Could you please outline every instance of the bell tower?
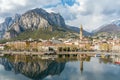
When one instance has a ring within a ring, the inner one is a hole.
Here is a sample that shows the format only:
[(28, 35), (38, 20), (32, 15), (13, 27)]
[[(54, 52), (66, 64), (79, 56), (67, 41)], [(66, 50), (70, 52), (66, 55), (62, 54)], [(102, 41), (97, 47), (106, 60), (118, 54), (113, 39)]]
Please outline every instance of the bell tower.
[(80, 40), (84, 39), (83, 38), (83, 28), (81, 24), (80, 29)]

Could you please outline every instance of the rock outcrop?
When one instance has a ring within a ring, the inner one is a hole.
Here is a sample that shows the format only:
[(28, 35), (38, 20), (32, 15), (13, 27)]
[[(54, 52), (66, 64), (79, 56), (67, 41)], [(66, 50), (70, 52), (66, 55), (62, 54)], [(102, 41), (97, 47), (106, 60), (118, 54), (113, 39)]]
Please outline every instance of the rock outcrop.
[[(25, 13), (21, 15), (16, 14), (18, 15), (14, 15), (16, 16), (12, 19), (13, 18), (10, 18), (4, 21), (6, 22), (2, 24), (1, 27), (2, 29), (3, 27), (5, 28), (0, 30), (3, 31), (4, 29), (4, 32), (0, 34), (5, 36), (0, 36), (6, 38), (8, 38), (6, 39), (16, 37), (19, 33), (23, 32), (28, 29), (34, 30), (42, 28), (43, 29), (45, 29), (49, 27), (54, 28), (55, 26), (63, 28), (67, 27), (66, 26), (64, 20), (60, 14), (53, 13), (49, 13), (44, 10), (40, 8), (35, 8), (37, 9), (30, 10)], [(4, 24), (5, 26), (5, 27), (3, 26)]]

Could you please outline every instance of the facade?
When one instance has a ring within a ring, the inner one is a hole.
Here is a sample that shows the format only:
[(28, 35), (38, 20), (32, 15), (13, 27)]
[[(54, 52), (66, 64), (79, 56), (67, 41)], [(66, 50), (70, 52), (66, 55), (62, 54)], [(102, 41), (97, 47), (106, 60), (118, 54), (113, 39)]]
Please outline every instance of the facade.
[(7, 42), (6, 45), (10, 48), (8, 49), (15, 50), (25, 50), (27, 46), (26, 42), (24, 41), (17, 41), (13, 42)]
[(92, 51), (90, 50), (99, 51), (111, 51), (120, 52), (120, 39), (118, 38), (107, 38), (109, 39), (103, 38), (92, 38), (92, 39), (88, 37), (84, 37), (83, 31), (83, 27), (81, 24), (80, 29), (79, 39), (71, 39), (73, 38), (66, 40), (64, 39), (60, 40), (56, 40), (53, 38), (54, 39), (47, 41), (49, 40), (40, 40), (38, 41), (30, 39), (31, 40), (25, 41), (21, 41), (7, 42), (5, 45), (7, 46), (0, 46), (1, 51), (2, 50), (6, 48), (10, 50), (21, 50), (36, 51), (47, 51), (52, 48), (57, 51), (59, 47), (60, 50), (61, 46), (64, 50), (68, 51), (66, 50), (70, 51), (74, 51), (74, 49), (83, 51), (85, 50), (86, 51)]
[(80, 32), (79, 36), (80, 34), (79, 45), (80, 50), (92, 50), (92, 49), (91, 46), (92, 48), (91, 41), (88, 39), (90, 38), (85, 38), (83, 35), (83, 28), (81, 24), (80, 31)]

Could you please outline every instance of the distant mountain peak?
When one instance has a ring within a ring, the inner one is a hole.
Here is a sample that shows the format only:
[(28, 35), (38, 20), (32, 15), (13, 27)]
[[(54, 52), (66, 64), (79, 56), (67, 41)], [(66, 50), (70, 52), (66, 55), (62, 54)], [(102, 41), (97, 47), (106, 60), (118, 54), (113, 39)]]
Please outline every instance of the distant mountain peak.
[(49, 13), (44, 10), (45, 9), (40, 8), (36, 8), (31, 10), (30, 10), (25, 13), (26, 14), (33, 12), (39, 14), (46, 14), (47, 12), (47, 14)]
[(114, 24), (118, 26), (120, 26), (120, 19), (118, 20), (116, 20), (111, 23)]
[(111, 35), (120, 35), (120, 20), (115, 20), (111, 22), (103, 25), (101, 26), (97, 29), (92, 32), (95, 34), (100, 34), (104, 32), (105, 33), (110, 36)]

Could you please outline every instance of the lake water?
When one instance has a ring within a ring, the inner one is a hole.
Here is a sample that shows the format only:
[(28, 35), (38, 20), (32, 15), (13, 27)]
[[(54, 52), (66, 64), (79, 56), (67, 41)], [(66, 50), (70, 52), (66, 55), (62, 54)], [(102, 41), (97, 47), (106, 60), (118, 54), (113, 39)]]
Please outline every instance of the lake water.
[(118, 63), (117, 64), (113, 58), (106, 58), (92, 57), (88, 57), (83, 59), (79, 59), (75, 57), (71, 58), (60, 58), (53, 60), (51, 59), (47, 60), (43, 60), (38, 57), (24, 56), (8, 56), (4, 57), (1, 57), (0, 60), (0, 80), (119, 80), (120, 78), (120, 66)]

